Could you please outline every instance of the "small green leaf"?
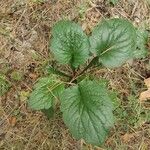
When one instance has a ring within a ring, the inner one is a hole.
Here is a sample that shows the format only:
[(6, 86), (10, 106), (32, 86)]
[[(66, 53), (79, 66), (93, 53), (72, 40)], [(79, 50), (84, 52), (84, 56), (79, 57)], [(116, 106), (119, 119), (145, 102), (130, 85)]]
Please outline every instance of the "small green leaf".
[(70, 21), (66, 21), (62, 20), (64, 21), (59, 21), (53, 28), (52, 33), (52, 37), (53, 37), (51, 41), (51, 49), (57, 61), (58, 61), (63, 64), (69, 64), (74, 67), (76, 68), (80, 65), (84, 63), (85, 63), (89, 56), (89, 43), (88, 38), (79, 25), (74, 23)]
[(137, 36), (136, 45), (137, 46), (135, 51), (134, 52), (134, 57), (137, 58), (143, 58), (147, 56), (148, 52), (147, 48), (146, 50), (146, 45), (148, 41), (148, 32), (147, 32), (143, 30), (137, 29), (136, 34), (137, 32)]
[(46, 115), (48, 119), (51, 119), (53, 117), (54, 113), (54, 111), (53, 107), (48, 108), (50, 109), (43, 109), (42, 112)]
[(39, 81), (35, 84), (34, 89), (30, 96), (28, 103), (31, 108), (35, 110), (48, 109), (51, 107), (52, 107), (53, 103), (54, 100), (59, 97), (60, 93), (64, 90), (64, 84), (54, 76), (49, 76), (51, 77), (46, 77), (39, 79)]
[(118, 95), (119, 94), (115, 91), (110, 91), (109, 94), (110, 97), (114, 107), (114, 110), (118, 108), (121, 104), (121, 102), (119, 98), (117, 97)]
[(35, 3), (39, 3), (39, 4), (44, 2), (46, 0), (31, 0)]
[(118, 0), (110, 0), (108, 1), (114, 5), (115, 5), (120, 1)]
[(11, 74), (11, 79), (15, 80), (16, 81), (21, 81), (23, 78), (23, 73), (22, 73), (18, 71), (13, 71)]
[(105, 66), (109, 68), (118, 67), (122, 65), (124, 63), (129, 59), (130, 59), (133, 54), (134, 49), (135, 51), (136, 45), (136, 31), (134, 27), (131, 23), (126, 20), (122, 19), (112, 19), (108, 20), (105, 20), (100, 23), (94, 30), (91, 37), (90, 36), (91, 52), (97, 54), (95, 55), (99, 56), (99, 62), (103, 64)]
[(113, 127), (114, 121), (112, 110), (113, 110), (112, 104), (108, 92), (104, 87), (105, 86), (98, 83), (100, 82), (94, 81), (90, 81), (84, 80), (77, 85), (67, 89), (62, 93), (61, 100), (61, 109), (63, 113), (63, 118), (65, 123), (69, 128), (69, 129), (75, 138), (79, 139), (83, 139), (88, 143), (95, 145), (101, 145), (105, 140), (111, 127)]
[(6, 80), (5, 76), (0, 74), (0, 96), (4, 95), (8, 90), (10, 87), (10, 85)]

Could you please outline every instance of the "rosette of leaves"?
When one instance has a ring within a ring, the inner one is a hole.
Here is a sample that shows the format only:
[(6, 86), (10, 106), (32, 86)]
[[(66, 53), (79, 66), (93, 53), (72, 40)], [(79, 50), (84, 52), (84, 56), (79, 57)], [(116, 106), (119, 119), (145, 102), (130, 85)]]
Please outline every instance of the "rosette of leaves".
[(113, 105), (115, 100), (112, 96), (112, 92), (108, 90), (105, 83), (96, 79), (86, 78), (86, 71), (93, 67), (98, 66), (110, 68), (120, 67), (122, 65), (128, 60), (132, 58), (137, 57), (135, 55), (138, 49), (138, 55), (142, 54), (143, 48), (145, 44), (145, 40), (139, 40), (143, 44), (138, 45), (137, 40), (139, 38), (139, 34), (137, 34), (137, 30), (129, 21), (122, 19), (110, 19), (108, 20), (104, 20), (100, 23), (95, 28), (92, 33), (91, 36), (87, 36), (79, 25), (71, 21), (65, 20), (60, 21), (55, 24), (52, 30), (52, 38), (50, 41), (50, 49), (54, 56), (58, 64), (70, 66), (70, 74), (51, 65), (48, 71), (52, 73), (49, 76), (40, 78), (35, 85), (32, 93), (29, 99), (29, 105), (32, 109), (37, 110), (46, 110), (45, 113), (51, 113), (55, 107), (56, 101), (60, 101), (63, 118), (66, 125), (69, 129), (73, 136), (78, 139), (84, 139), (88, 143), (95, 145), (99, 145), (103, 144), (110, 130), (114, 126)]

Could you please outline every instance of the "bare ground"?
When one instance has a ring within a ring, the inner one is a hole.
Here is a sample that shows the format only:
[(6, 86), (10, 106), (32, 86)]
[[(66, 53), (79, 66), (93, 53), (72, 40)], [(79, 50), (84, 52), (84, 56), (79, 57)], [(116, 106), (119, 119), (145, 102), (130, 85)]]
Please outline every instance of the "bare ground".
[[(51, 34), (51, 29), (54, 23), (63, 18), (67, 18), (75, 21), (81, 24), (84, 30), (89, 34), (95, 25), (102, 19), (116, 17), (125, 18), (133, 22), (135, 26), (150, 30), (150, 6), (147, 0), (122, 0), (115, 6), (101, 0), (50, 0), (39, 0), (0, 0), (0, 72), (6, 75), (8, 80), (12, 85), (11, 89), (2, 97), (0, 97), (0, 149), (9, 150), (52, 150), (82, 150), (87, 149), (91, 150), (93, 146), (85, 144), (83, 141), (76, 141), (69, 133), (61, 118), (61, 113), (59, 107), (53, 119), (49, 120), (40, 112), (34, 112), (27, 107), (27, 102), (29, 94), (32, 90), (32, 87), (37, 78), (44, 74), (44, 68), (47, 63), (53, 59), (49, 53), (49, 49), (48, 47)], [(144, 59), (131, 61), (120, 68), (114, 70), (102, 69), (93, 70), (93, 74), (100, 78), (102, 77), (110, 80), (109, 87), (118, 93), (121, 104), (115, 113), (118, 118), (116, 122), (116, 126), (112, 130), (110, 136), (104, 145), (100, 148), (95, 148), (98, 150), (102, 149), (121, 150), (150, 150), (150, 115), (149, 108), (140, 105), (138, 99), (139, 93), (145, 89), (143, 81), (146, 78), (150, 77), (150, 66), (149, 57)], [(20, 78), (16, 80), (16, 71)], [(143, 113), (149, 116), (147, 117), (143, 117)]]

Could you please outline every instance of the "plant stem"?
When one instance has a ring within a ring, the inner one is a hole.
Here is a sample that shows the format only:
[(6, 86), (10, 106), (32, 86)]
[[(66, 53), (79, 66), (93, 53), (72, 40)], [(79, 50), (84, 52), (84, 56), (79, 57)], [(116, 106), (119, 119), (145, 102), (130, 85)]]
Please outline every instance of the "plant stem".
[(94, 64), (95, 60), (96, 62), (98, 58), (97, 56), (93, 58), (90, 62), (78, 75), (79, 77), (81, 75)]
[(50, 66), (49, 67), (48, 69), (55, 74), (56, 74), (67, 77), (71, 78), (71, 76), (65, 73), (58, 70), (57, 69)]
[(98, 58), (97, 56), (93, 58), (90, 62), (80, 73), (75, 75), (70, 81), (70, 83), (74, 81), (80, 76), (88, 69), (95, 63), (96, 60), (97, 62)]
[(76, 72), (76, 70), (72, 64), (71, 67), (73, 75), (74, 76)]

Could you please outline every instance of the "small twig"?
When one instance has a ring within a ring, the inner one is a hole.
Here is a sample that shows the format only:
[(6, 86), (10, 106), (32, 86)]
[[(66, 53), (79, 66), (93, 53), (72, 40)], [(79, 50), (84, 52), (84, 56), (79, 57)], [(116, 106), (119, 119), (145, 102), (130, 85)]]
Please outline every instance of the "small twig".
[[(12, 114), (15, 110), (17, 108), (13, 108), (9, 114), (7, 116), (4, 110), (2, 109), (4, 115), (5, 113), (4, 117), (6, 117), (1, 120), (1, 124), (3, 124), (5, 121), (6, 119), (8, 121), (10, 119), (8, 119), (11, 114), (12, 116)], [(25, 103), (24, 101), (18, 109), (19, 111), (21, 108)]]
[(38, 125), (39, 125), (39, 121), (34, 127), (30, 135), (30, 137), (27, 144), (25, 148), (25, 150), (28, 150), (29, 148), (29, 146), (31, 142), (31, 140)]
[(20, 17), (15, 25), (13, 29), (13, 31), (14, 33), (17, 27), (21, 21), (21, 19), (22, 19), (24, 15), (27, 10), (27, 3)]
[(72, 68), (73, 77), (76, 73), (76, 70), (74, 66), (71, 64), (71, 70)]
[(131, 19), (133, 17), (136, 10), (139, 2), (137, 1), (135, 4), (133, 10), (132, 8)]

